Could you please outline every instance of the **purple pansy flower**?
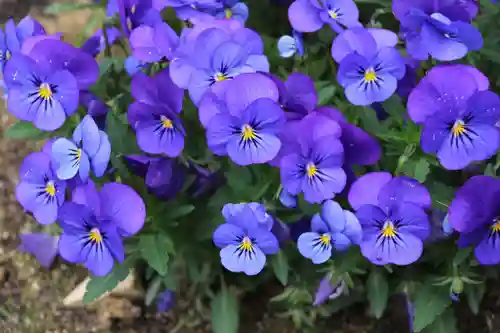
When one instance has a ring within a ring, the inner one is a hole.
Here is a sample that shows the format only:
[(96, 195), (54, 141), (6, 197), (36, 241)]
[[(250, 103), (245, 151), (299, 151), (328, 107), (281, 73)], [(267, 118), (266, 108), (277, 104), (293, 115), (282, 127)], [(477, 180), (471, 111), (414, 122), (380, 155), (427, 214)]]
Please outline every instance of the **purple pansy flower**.
[(331, 200), (326, 200), (322, 207), (321, 214), (315, 214), (312, 219), (311, 227), (312, 231), (303, 233), (298, 239), (297, 244), (299, 252), (305, 257), (312, 260), (313, 264), (320, 264), (326, 262), (332, 255), (332, 250), (343, 251), (353, 244), (359, 244), (362, 239), (362, 231), (360, 223), (354, 214), (349, 211), (345, 210), (336, 202)]
[(222, 6), (216, 7), (212, 14), (217, 18), (222, 19), (232, 19), (243, 23), (247, 20), (249, 15), (249, 11), (248, 6), (244, 3), (237, 0), (217, 0), (215, 1), (223, 5)]
[(59, 252), (62, 258), (70, 262), (84, 264), (94, 275), (101, 276), (107, 275), (112, 269), (115, 261), (121, 263), (124, 259), (124, 250), (121, 236), (129, 237), (135, 234), (143, 227), (146, 215), (144, 202), (134, 190), (124, 184), (114, 183), (106, 183), (98, 193), (93, 181), (89, 181), (86, 185), (78, 187), (73, 192), (73, 202), (68, 202), (64, 204), (59, 213), (59, 219), (60, 225), (63, 230), (59, 240)]
[(394, 0), (393, 5), (393, 11), (395, 15), (401, 22), (401, 34), (406, 41), (408, 54), (413, 58), (420, 60), (426, 60), (429, 55), (438, 60), (445, 61), (450, 61), (459, 59), (466, 55), (468, 51), (479, 50), (482, 46), (483, 40), (479, 30), (467, 22), (475, 17), (478, 11), (478, 4), (473, 0)]
[(421, 136), (421, 142), (422, 150), (427, 153), (436, 153), (442, 165), (447, 169), (452, 170), (463, 169), (472, 162), (485, 160), (494, 155), (500, 146), (500, 132), (496, 125), (500, 118), (500, 99), (495, 93), (486, 90), (488, 86), (488, 79), (474, 67), (463, 65), (440, 65), (431, 69), (409, 96), (408, 105), (408, 112), (413, 121), (424, 126)]
[(97, 125), (91, 116), (86, 115), (73, 133), (72, 140), (64, 138), (60, 138), (54, 141), (52, 145), (52, 162), (56, 171), (58, 179), (68, 180), (74, 178), (78, 173), (80, 178), (84, 183), (88, 178), (91, 167), (96, 177), (101, 177), (104, 173), (107, 167), (110, 157), (111, 151), (111, 147), (108, 136), (105, 132), (98, 129)]
[(355, 105), (369, 105), (375, 102), (381, 102), (387, 100), (396, 90), (398, 80), (402, 79), (405, 73), (405, 60), (394, 46), (397, 42), (397, 36), (388, 30), (377, 29), (354, 28), (344, 32), (337, 37), (332, 46), (332, 56), (339, 64), (337, 76), (340, 85), (345, 88), (345, 95), (350, 102)]
[(215, 231), (213, 237), (214, 244), (221, 249), (220, 254), (222, 265), (231, 272), (242, 272), (248, 275), (256, 275), (262, 270), (266, 262), (266, 254), (276, 254), (279, 250), (279, 244), (277, 239), (274, 234), (261, 224), (253, 209), (248, 206), (246, 206), (241, 209), (226, 211), (226, 222), (218, 227)]
[(59, 208), (65, 200), (66, 182), (58, 179), (53, 171), (51, 164), (50, 156), (42, 151), (28, 155), (23, 162), (20, 168), (20, 182), (16, 188), (16, 198), (26, 211), (31, 212), (37, 221), (42, 224), (50, 224), (56, 221)]
[(303, 38), (302, 34), (297, 31), (293, 30), (292, 32), (292, 36), (286, 35), (282, 36), (278, 41), (278, 47), (279, 55), (284, 58), (289, 58), (296, 54), (300, 56), (304, 56), (304, 49)]
[(19, 251), (29, 253), (36, 257), (40, 264), (46, 268), (49, 268), (54, 260), (58, 253), (58, 241), (59, 237), (51, 235), (41, 232), (35, 233), (24, 233), (20, 235), (21, 243), (18, 248)]
[(319, 30), (324, 24), (328, 24), (333, 30), (339, 33), (343, 31), (343, 27), (348, 28), (361, 26), (359, 19), (359, 12), (354, 0), (295, 0), (289, 8), (288, 15), (291, 24), (294, 29), (301, 32), (313, 32)]
[(349, 202), (356, 211), (356, 215), (360, 222), (363, 230), (363, 239), (360, 246), (363, 255), (374, 264), (379, 265), (391, 264), (402, 265), (407, 265), (417, 261), (423, 251), (423, 241), (430, 236), (430, 224), (425, 210), (431, 208), (431, 198), (426, 188), (415, 180), (405, 176), (392, 178), (392, 175), (386, 172), (372, 172), (360, 177), (352, 186), (348, 195)]
[(0, 72), (3, 72), (5, 64), (9, 61), (13, 53), (20, 52), (24, 41), (30, 36), (44, 35), (45, 31), (41, 24), (29, 16), (26, 16), (16, 25), (13, 19), (8, 19), (3, 30), (0, 27)]
[(184, 92), (173, 83), (169, 75), (168, 68), (156, 74), (152, 79), (141, 72), (136, 73), (132, 79), (131, 88), (131, 92), (136, 101), (129, 106), (128, 115), (129, 124), (133, 127), (137, 135), (137, 142), (140, 148), (146, 153), (157, 154), (163, 153), (170, 157), (176, 157), (181, 153), (184, 147), (184, 139), (185, 133), (178, 116), (182, 109), (183, 96)]
[(224, 9), (223, 5), (220, 0), (153, 0), (153, 4), (155, 9), (160, 10), (166, 7), (171, 7), (175, 9), (178, 17), (182, 20), (186, 20), (198, 17), (204, 15), (209, 15), (208, 12), (213, 12)]
[[(200, 33), (193, 41), (191, 35), (181, 39), (181, 44), (176, 54), (170, 65), (170, 75), (175, 84), (184, 89), (188, 89), (191, 98), (194, 104), (198, 105), (205, 92), (218, 83), (231, 79), (242, 73), (255, 72), (260, 71), (269, 72), (269, 62), (263, 52), (263, 43), (259, 35), (249, 29), (243, 28), (234, 30), (218, 28), (209, 28)], [(199, 33), (193, 30), (195, 34)]]
[(175, 303), (175, 294), (172, 290), (167, 289), (157, 295), (156, 304), (157, 312), (167, 312), (171, 310), (174, 307)]
[(138, 60), (144, 63), (158, 62), (164, 57), (169, 60), (173, 60), (174, 53), (179, 43), (179, 38), (174, 30), (165, 22), (159, 22), (152, 26), (142, 25), (133, 30), (130, 36), (130, 43), (133, 56)]
[(459, 247), (475, 246), (474, 252), (478, 262), (484, 265), (494, 265), (500, 263), (500, 207), (498, 204), (498, 198), (500, 194), (500, 180), (489, 176), (475, 176), (468, 180), (457, 192), (454, 199), (449, 206), (448, 217), (449, 222), (452, 228), (460, 233)]
[(278, 89), (270, 78), (262, 74), (242, 74), (235, 78), (223, 93), (216, 94), (212, 92), (206, 95), (200, 105), (199, 112), (201, 122), (207, 129), (206, 134), (209, 148), (217, 155), (229, 155), (232, 161), (240, 165), (244, 165), (265, 163), (273, 159), (279, 152), (281, 145), (278, 135), (285, 122), (285, 114), (277, 102), (278, 98)]
[(318, 97), (313, 79), (307, 75), (297, 72), (295, 72), (290, 74), (285, 82), (281, 81), (281, 79), (273, 74), (269, 74), (277, 86), (279, 91), (279, 102), (285, 111), (285, 114), (288, 120), (298, 120), (303, 118), (315, 108), (318, 102)]
[(145, 178), (145, 182), (147, 187), (150, 192), (159, 198), (169, 200), (175, 198), (176, 194), (180, 191), (184, 183), (186, 171), (184, 166), (177, 162), (176, 160), (162, 157), (153, 157), (137, 155), (127, 155), (124, 158), (132, 172), (137, 175)]
[(127, 35), (135, 28), (143, 24), (148, 25), (153, 25), (162, 21), (161, 15), (159, 11), (153, 8), (153, 0), (109, 0), (107, 8), (107, 16), (112, 17), (116, 14), (118, 14), (120, 19), (120, 23), (123, 30)]
[(299, 122), (290, 123), (285, 130), (295, 135), (295, 141), (289, 140), (281, 153), (280, 166), (281, 181), (283, 185), (283, 189), (292, 195), (297, 195), (303, 191), (304, 199), (312, 203), (319, 203), (332, 197), (343, 190), (346, 183), (346, 175), (342, 167), (344, 160), (343, 156), (344, 150), (340, 141), (341, 129), (338, 123), (326, 117), (314, 113), (307, 116)]
[(320, 284), (316, 292), (314, 301), (313, 306), (318, 306), (322, 304), (326, 301), (335, 299), (342, 295), (347, 289), (347, 284), (343, 279), (339, 279), (335, 282), (332, 282), (332, 274), (330, 273), (325, 276), (320, 282)]
[[(85, 41), (81, 47), (81, 50), (87, 53), (93, 57), (95, 57), (106, 49), (106, 41), (103, 32), (103, 30), (99, 29), (90, 37)], [(108, 41), (110, 46), (114, 44), (116, 40), (120, 37), (121, 33), (116, 27), (111, 27), (106, 29)]]

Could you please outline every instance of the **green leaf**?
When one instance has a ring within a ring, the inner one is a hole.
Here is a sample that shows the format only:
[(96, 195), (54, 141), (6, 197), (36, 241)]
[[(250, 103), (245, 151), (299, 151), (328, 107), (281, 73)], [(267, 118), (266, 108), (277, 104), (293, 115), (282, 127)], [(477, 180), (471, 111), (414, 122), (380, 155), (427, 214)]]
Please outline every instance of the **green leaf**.
[(155, 235), (150, 234), (140, 235), (139, 247), (141, 248), (141, 254), (142, 256), (152, 268), (153, 268), (162, 276), (166, 275), (168, 268), (168, 264), (169, 258), (168, 249), (172, 247), (172, 244), (168, 236), (162, 233), (154, 234)]
[(44, 13), (47, 14), (58, 14), (70, 12), (85, 9), (99, 8), (99, 4), (91, 3), (54, 3), (50, 5), (49, 5), (44, 9)]
[(414, 177), (416, 179), (421, 183), (425, 182), (426, 178), (430, 171), (429, 164), (427, 160), (423, 158), (422, 158), (415, 164)]
[(216, 295), (211, 304), (212, 310), (212, 329), (214, 333), (237, 333), (239, 325), (239, 308), (237, 300), (235, 296), (225, 287), (223, 287), (220, 292)]
[(452, 309), (453, 308), (449, 308), (422, 332), (429, 333), (458, 333), (456, 318)]
[(22, 121), (18, 121), (10, 126), (4, 133), (3, 137), (10, 139), (40, 139), (47, 135), (47, 132), (44, 132), (36, 128), (32, 123)]
[(482, 283), (481, 284), (473, 285), (466, 285), (465, 290), (465, 292), (469, 306), (472, 312), (476, 315), (478, 314), (480, 309), (480, 305), (485, 293), (486, 289), (485, 285), (486, 284)]
[(370, 274), (367, 281), (367, 294), (368, 300), (370, 304), (370, 311), (377, 319), (381, 318), (387, 306), (389, 295), (389, 288), (387, 279), (385, 274), (383, 270), (378, 269), (374, 269)]
[(193, 212), (196, 206), (188, 204), (190, 205), (185, 205), (176, 207), (175, 209), (170, 211), (165, 214), (165, 218), (169, 220), (174, 220), (178, 218), (186, 216)]
[(415, 331), (419, 332), (431, 324), (451, 305), (452, 301), (447, 291), (442, 288), (438, 288), (427, 285), (419, 288), (416, 294), (414, 305), (415, 305), (414, 321), (413, 326)]
[(331, 100), (335, 93), (336, 87), (332, 84), (330, 85), (328, 85), (320, 89), (318, 95), (318, 105), (322, 105), (326, 104)]
[(86, 291), (83, 298), (83, 303), (86, 304), (90, 303), (103, 295), (107, 292), (113, 290), (117, 286), (119, 282), (123, 281), (128, 276), (129, 272), (129, 268), (126, 264), (118, 265), (120, 264), (115, 264), (114, 268), (108, 275), (104, 276), (92, 276), (88, 284), (87, 283)]
[(283, 286), (286, 286), (288, 281), (289, 267), (287, 256), (283, 250), (280, 250), (276, 255), (272, 257), (272, 262), (271, 260), (273, 270), (277, 278)]

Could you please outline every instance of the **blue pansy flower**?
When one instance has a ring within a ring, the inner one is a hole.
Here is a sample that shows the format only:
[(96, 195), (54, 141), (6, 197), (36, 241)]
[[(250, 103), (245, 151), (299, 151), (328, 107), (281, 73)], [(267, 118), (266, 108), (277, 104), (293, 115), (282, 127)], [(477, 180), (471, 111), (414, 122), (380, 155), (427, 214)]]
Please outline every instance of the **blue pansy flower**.
[(292, 31), (292, 36), (286, 35), (282, 36), (278, 41), (278, 47), (279, 53), (281, 57), (286, 58), (292, 57), (296, 53), (301, 56), (304, 56), (304, 51), (303, 38), (302, 34), (295, 30)]

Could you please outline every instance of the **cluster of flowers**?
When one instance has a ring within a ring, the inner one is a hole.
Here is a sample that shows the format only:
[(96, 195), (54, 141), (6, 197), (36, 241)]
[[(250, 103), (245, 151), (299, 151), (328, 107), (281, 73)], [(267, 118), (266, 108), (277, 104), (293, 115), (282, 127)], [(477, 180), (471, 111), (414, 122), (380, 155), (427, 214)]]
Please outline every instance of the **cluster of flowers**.
[[(394, 177), (388, 172), (372, 172), (356, 178), (352, 165), (373, 165), (380, 159), (381, 147), (368, 133), (348, 122), (339, 110), (319, 105), (313, 79), (301, 73), (292, 73), (285, 82), (271, 73), (262, 40), (256, 32), (243, 26), (249, 12), (245, 4), (229, 0), (116, 0), (109, 2), (108, 15), (119, 15), (122, 31), (113, 28), (98, 32), (79, 49), (60, 41), (58, 35), (46, 36), (39, 24), (30, 19), (6, 25), (3, 72), (10, 113), (42, 130), (55, 131), (83, 104), (89, 112), (75, 129), (72, 139), (59, 138), (45, 146), (42, 152), (29, 155), (21, 168), (21, 182), (17, 189), (18, 200), (42, 225), (58, 221), (63, 230), (59, 240), (59, 254), (68, 261), (83, 263), (96, 275), (106, 275), (111, 269), (114, 261), (123, 262), (124, 254), (121, 238), (132, 236), (143, 227), (146, 212), (143, 201), (130, 187), (116, 183), (104, 184), (99, 192), (88, 176), (91, 168), (97, 178), (106, 173), (112, 148), (105, 132), (100, 130), (92, 118), (108, 111), (87, 89), (98, 79), (98, 67), (93, 57), (118, 38), (129, 39), (132, 53), (127, 62), (127, 70), (132, 76), (131, 93), (135, 101), (128, 107), (127, 120), (136, 133), (138, 145), (143, 152), (159, 156), (128, 156), (130, 166), (140, 168), (149, 189), (159, 196), (172, 197), (182, 184), (181, 180), (172, 185), (155, 176), (178, 168), (173, 160), (184, 150), (185, 131), (181, 119), (184, 89), (198, 109), (199, 120), (205, 130), (208, 147), (214, 155), (229, 157), (236, 165), (269, 164), (280, 169), (282, 188), (280, 199), (286, 207), (296, 207), (299, 194), (308, 202), (322, 205), (321, 213), (313, 216), (307, 231), (297, 236), (298, 251), (317, 265), (326, 261), (335, 253), (357, 244), (366, 258), (376, 265), (408, 265), (419, 259), (431, 230), (428, 214), (431, 207), (431, 196), (423, 184), (406, 176)], [(294, 33), (281, 38), (278, 44), (282, 57), (306, 52), (301, 33), (314, 32), (327, 23), (337, 34), (331, 49), (331, 56), (338, 65), (337, 79), (351, 104), (366, 105), (384, 101), (393, 95), (408, 75), (414, 75), (419, 62), (430, 57), (440, 61), (457, 60), (482, 46), (481, 33), (469, 22), (477, 15), (478, 6), (475, 1), (393, 0), (393, 12), (401, 24), (401, 35), (406, 43), (407, 60), (396, 47), (399, 36), (385, 29), (364, 28), (358, 18), (358, 10), (353, 0), (296, 0), (289, 6), (289, 17)], [(489, 80), (471, 65), (441, 64), (431, 69), (408, 95), (408, 118), (423, 127), (421, 145), (423, 152), (436, 154), (443, 168), (454, 171), (494, 156), (499, 147), (500, 97), (488, 90)], [(214, 233), (213, 239), (220, 252), (222, 265), (230, 271), (254, 275), (263, 269), (267, 255), (278, 252), (282, 243), (290, 238), (286, 227), (258, 203), (226, 204), (222, 212), (226, 220)], [(477, 176), (467, 181), (449, 207), (448, 221), (452, 228), (461, 233), (460, 246), (476, 245), (476, 257), (481, 264), (500, 264), (500, 251), (497, 246), (500, 229), (496, 199), (500, 183), (491, 177)], [(179, 35), (161, 19), (160, 11), (165, 7), (174, 7), (179, 18), (190, 22)], [(150, 77), (141, 70), (158, 61), (169, 66)], [(354, 212), (345, 210), (332, 198), (341, 193), (345, 194)], [(66, 200), (66, 186), (72, 189), (71, 202)]]

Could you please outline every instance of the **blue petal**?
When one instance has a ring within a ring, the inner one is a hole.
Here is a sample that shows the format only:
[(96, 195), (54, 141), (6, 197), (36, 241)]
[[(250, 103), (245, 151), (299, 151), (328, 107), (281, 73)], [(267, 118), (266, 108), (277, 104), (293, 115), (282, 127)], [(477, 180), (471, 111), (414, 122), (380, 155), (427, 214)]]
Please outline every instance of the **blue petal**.
[(56, 172), (58, 179), (65, 180), (73, 178), (77, 173), (80, 166), (80, 162), (77, 162), (73, 153), (79, 148), (72, 142), (64, 138), (60, 138), (55, 141), (52, 145), (52, 160), (55, 167), (57, 168)]
[(334, 232), (340, 232), (344, 230), (346, 223), (344, 212), (341, 206), (336, 202), (332, 200), (328, 200), (324, 202), (322, 208), (321, 215), (323, 219), (328, 225), (329, 231)]
[(286, 58), (292, 57), (297, 51), (297, 47), (295, 39), (290, 36), (286, 35), (281, 37), (278, 41), (278, 48), (280, 56)]
[(90, 170), (90, 161), (88, 155), (83, 151), (82, 151), (80, 159), (79, 168), (79, 173), (80, 179), (84, 182), (86, 182), (89, 176)]
[(336, 250), (341, 251), (347, 250), (352, 243), (351, 242), (347, 236), (341, 233), (333, 233), (331, 237), (332, 237), (332, 241), (333, 245)]
[(98, 150), (91, 160), (92, 169), (93, 169), (95, 176), (100, 177), (104, 174), (108, 165), (110, 158), (111, 151), (111, 147), (108, 136), (105, 132), (99, 130), (100, 138), (100, 145)]
[(306, 258), (311, 259), (314, 264), (320, 264), (325, 262), (331, 257), (332, 253), (332, 247), (330, 243), (326, 246), (322, 245), (319, 240), (320, 235), (318, 233), (310, 232), (306, 232), (301, 235), (298, 239), (297, 244), (299, 252)]
[(100, 144), (100, 139), (99, 130), (96, 123), (90, 115), (86, 115), (74, 131), (72, 139), (76, 144), (81, 145), (91, 159), (97, 152), (99, 148)]
[(259, 273), (263, 268), (266, 262), (266, 257), (258, 247), (254, 246), (253, 248), (253, 252), (239, 250), (239, 245), (228, 245), (220, 251), (221, 262), (223, 266), (227, 269), (232, 272), (243, 272), (247, 275), (255, 275)]

